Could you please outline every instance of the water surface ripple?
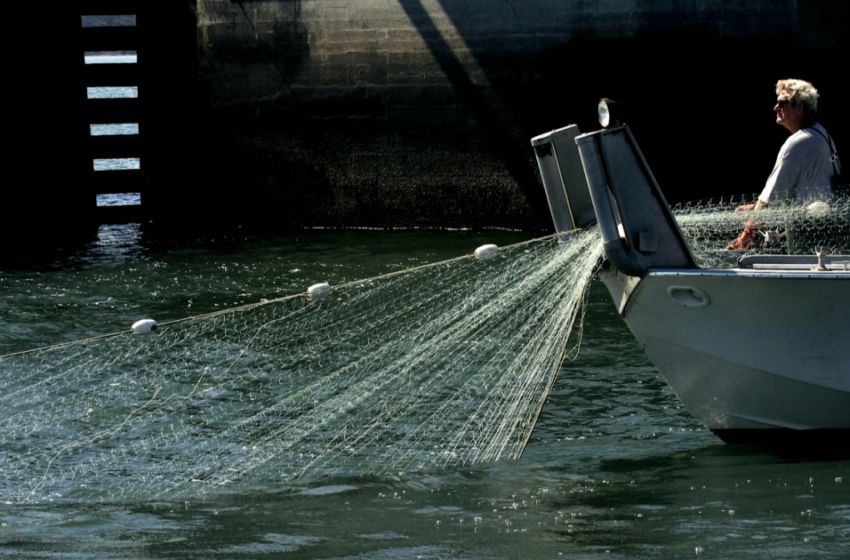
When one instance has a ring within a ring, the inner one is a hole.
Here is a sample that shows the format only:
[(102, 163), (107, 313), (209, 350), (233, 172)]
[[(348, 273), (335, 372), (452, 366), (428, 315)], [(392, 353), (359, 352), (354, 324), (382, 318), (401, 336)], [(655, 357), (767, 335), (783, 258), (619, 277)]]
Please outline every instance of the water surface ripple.
[[(804, 452), (726, 446), (702, 428), (681, 406), (619, 318), (599, 281), (593, 283), (579, 358), (564, 365), (525, 454), (520, 460), (419, 474), (310, 480), (257, 493), (211, 497), (202, 502), (4, 505), (0, 511), (0, 556), (39, 558), (347, 558), (665, 558), (845, 558), (850, 526), (850, 472), (838, 449)], [(295, 292), (319, 281), (338, 283), (468, 253), (483, 243), (508, 244), (524, 237), (508, 233), (326, 232), (165, 246), (148, 242), (136, 226), (102, 227), (97, 240), (84, 250), (51, 263), (0, 270), (0, 354), (125, 329), (141, 315), (169, 320)]]

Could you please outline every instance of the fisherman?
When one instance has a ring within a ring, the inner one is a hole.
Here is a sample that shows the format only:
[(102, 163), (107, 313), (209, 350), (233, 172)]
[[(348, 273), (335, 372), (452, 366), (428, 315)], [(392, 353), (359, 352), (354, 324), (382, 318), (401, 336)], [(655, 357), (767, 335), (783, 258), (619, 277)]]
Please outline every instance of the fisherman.
[[(816, 121), (819, 92), (807, 81), (789, 79), (778, 81), (776, 85), (777, 102), (774, 108), (777, 123), (783, 126), (792, 133), (780, 149), (775, 166), (756, 202), (738, 207), (735, 211), (747, 211), (756, 210), (780, 201), (787, 201), (797, 205), (819, 200), (826, 200), (832, 195), (831, 188), (835, 177), (840, 176), (840, 163), (837, 158), (835, 145), (826, 129)], [(755, 244), (758, 226), (750, 219), (740, 236), (728, 246), (729, 250), (750, 250)]]

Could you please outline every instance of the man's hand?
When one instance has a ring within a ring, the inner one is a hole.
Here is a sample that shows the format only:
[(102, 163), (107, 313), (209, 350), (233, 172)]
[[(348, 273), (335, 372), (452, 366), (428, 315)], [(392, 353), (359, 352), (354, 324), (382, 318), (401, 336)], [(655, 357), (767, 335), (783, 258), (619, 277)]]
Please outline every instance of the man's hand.
[(742, 236), (738, 238), (727, 246), (726, 250), (748, 250), (753, 247), (753, 243), (749, 240)]
[[(734, 241), (727, 246), (727, 250), (747, 250), (751, 249), (755, 246), (756, 236), (759, 230), (759, 225), (753, 223), (753, 217), (750, 217), (741, 235)], [(754, 211), (765, 207), (766, 203), (758, 200), (754, 203), (741, 205), (735, 209), (735, 212), (744, 211)]]
[(759, 227), (748, 225), (744, 229), (741, 235), (734, 241), (727, 246), (726, 250), (747, 250), (751, 249), (755, 246), (756, 236)]

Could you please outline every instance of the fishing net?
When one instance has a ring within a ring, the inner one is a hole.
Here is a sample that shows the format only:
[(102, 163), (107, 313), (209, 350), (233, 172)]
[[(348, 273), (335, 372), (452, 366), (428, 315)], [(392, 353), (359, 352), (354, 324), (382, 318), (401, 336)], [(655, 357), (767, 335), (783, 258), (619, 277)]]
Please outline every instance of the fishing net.
[(578, 341), (569, 334), (583, 307), (583, 295), (602, 254), (597, 231), (592, 230), (505, 248), (491, 259), (462, 258), (336, 287), (324, 297), (293, 296), (168, 323), (150, 335), (123, 333), (0, 357), (0, 485), (5, 501), (182, 499), (229, 488), (269, 488), (303, 476), (395, 473), (519, 457), (564, 356)]
[[(562, 361), (578, 343), (571, 329), (581, 319), (585, 289), (601, 258), (600, 236), (595, 229), (503, 248), (492, 260), (465, 257), (335, 287), (327, 296), (314, 298), (301, 294), (167, 323), (150, 336), (121, 333), (0, 357), (0, 488), (6, 501), (182, 499), (228, 489), (270, 488), (305, 476), (383, 474), (515, 458), (521, 454)], [(674, 213), (700, 267), (733, 268), (742, 254), (809, 254), (823, 246), (832, 254), (850, 254), (850, 199), (838, 197), (804, 204), (775, 204), (757, 211), (735, 211), (748, 200), (691, 203), (674, 207)], [(758, 233), (749, 252), (725, 250), (747, 225)]]
[[(731, 268), (737, 266), (738, 259), (748, 254), (778, 255), (782, 254), (803, 255), (814, 255), (816, 250), (824, 247), (829, 254), (850, 255), (850, 199), (846, 196), (838, 196), (825, 200), (814, 199), (795, 203), (779, 202), (758, 210), (746, 211), (736, 211), (740, 206), (754, 203), (756, 197), (715, 201), (702, 201), (674, 206), (673, 211), (681, 230), (695, 257), (699, 266), (703, 268)], [(739, 236), (748, 223), (755, 233), (753, 246), (745, 251), (726, 251), (727, 245)]]

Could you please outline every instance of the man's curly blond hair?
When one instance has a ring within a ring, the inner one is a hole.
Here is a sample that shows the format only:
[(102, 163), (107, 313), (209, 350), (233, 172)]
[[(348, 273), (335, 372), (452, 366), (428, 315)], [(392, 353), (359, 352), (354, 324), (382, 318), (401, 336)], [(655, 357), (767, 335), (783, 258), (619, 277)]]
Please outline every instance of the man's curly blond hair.
[(814, 88), (810, 82), (794, 79), (788, 79), (784, 80), (779, 80), (776, 85), (776, 93), (778, 97), (782, 92), (786, 92), (786, 97), (790, 99), (793, 106), (802, 104), (806, 113), (813, 118), (817, 116), (817, 106), (819, 94), (816, 88)]

